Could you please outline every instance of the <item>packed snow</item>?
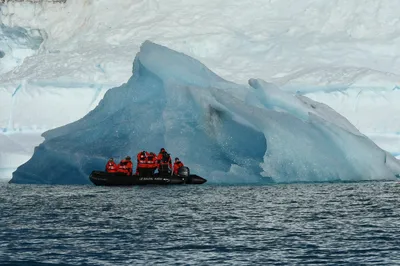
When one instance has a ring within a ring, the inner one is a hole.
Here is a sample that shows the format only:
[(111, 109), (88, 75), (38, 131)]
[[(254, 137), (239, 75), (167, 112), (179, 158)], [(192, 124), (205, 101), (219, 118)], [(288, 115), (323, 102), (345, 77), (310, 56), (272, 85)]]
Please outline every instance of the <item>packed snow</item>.
[(35, 151), (33, 157), (14, 172), (11, 182), (16, 183), (73, 184), (89, 183), (88, 176), (93, 169), (102, 169), (110, 154), (118, 155), (133, 154), (141, 150), (156, 151), (163, 146), (174, 156), (179, 156), (196, 173), (207, 178), (212, 183), (240, 183), (297, 182), (351, 180), (390, 180), (400, 176), (400, 162), (363, 135), (343, 117), (325, 105), (314, 101), (304, 96), (292, 95), (263, 80), (249, 79), (249, 87), (229, 82), (219, 77), (193, 58), (147, 41), (142, 46), (134, 62), (133, 75), (126, 84), (108, 91), (98, 106), (82, 119), (68, 125), (44, 133), (45, 140)]
[(286, 0), (276, 1), (197, 1), (193, 0), (143, 1), (102, 0), (94, 1), (69, 0), (64, 3), (42, 2), (36, 3), (8, 1), (0, 6), (0, 129), (2, 138), (11, 139), (26, 135), (27, 141), (18, 142), (22, 150), (9, 143), (1, 146), (0, 169), (9, 169), (1, 177), (10, 178), (10, 172), (32, 156), (33, 148), (42, 141), (40, 133), (80, 119), (97, 105), (108, 89), (119, 86), (128, 80), (131, 75), (132, 62), (141, 44), (148, 39), (198, 59), (218, 75), (237, 84), (246, 84), (249, 78), (258, 77), (275, 84), (285, 91), (296, 92), (319, 102), (325, 103), (344, 116), (358, 129), (382, 148), (397, 156), (400, 154), (400, 105), (399, 66), (400, 20), (396, 11), (400, 9), (400, 2), (385, 0), (368, 0), (362, 4), (341, 0), (328, 2), (311, 0), (303, 1)]

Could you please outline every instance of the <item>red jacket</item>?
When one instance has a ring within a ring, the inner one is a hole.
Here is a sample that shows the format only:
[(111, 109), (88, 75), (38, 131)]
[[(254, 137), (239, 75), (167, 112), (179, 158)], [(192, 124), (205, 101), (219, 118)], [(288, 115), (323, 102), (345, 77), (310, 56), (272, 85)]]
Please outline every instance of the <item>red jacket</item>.
[(127, 172), (128, 175), (132, 175), (133, 164), (131, 160), (128, 160), (126, 164)]
[(172, 163), (170, 155), (168, 153), (164, 152), (165, 153), (159, 153), (157, 157), (158, 163), (159, 165), (164, 164), (168, 164), (169, 169), (172, 169)]
[(174, 175), (177, 175), (178, 173), (179, 168), (183, 167), (185, 165), (180, 161), (176, 161), (175, 163), (174, 161), (173, 171)]
[(126, 160), (125, 159), (121, 160), (121, 161), (118, 166), (118, 172), (124, 173), (128, 175), (131, 175), (132, 173), (132, 169), (133, 165), (131, 161), (130, 160)]
[(153, 153), (152, 152), (147, 154), (146, 162), (147, 164), (147, 168), (157, 168), (158, 166), (157, 160), (157, 156)]
[(145, 153), (142, 151), (137, 154), (137, 168), (147, 168), (147, 153)]
[(106, 165), (106, 172), (113, 173), (117, 172), (118, 168), (117, 164), (113, 161), (108, 161)]

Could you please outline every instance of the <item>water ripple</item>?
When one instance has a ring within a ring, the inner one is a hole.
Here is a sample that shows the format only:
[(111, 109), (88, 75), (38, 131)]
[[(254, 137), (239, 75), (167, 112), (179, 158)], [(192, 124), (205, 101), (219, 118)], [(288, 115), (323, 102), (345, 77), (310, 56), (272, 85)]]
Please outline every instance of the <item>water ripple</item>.
[(128, 264), (143, 265), (208, 265), (212, 264), (227, 265), (260, 264), (268, 265), (311, 264), (352, 265), (356, 264), (371, 265), (387, 265), (400, 264), (400, 205), (399, 194), (400, 186), (396, 183), (362, 183), (316, 184), (300, 184), (250, 187), (246, 186), (198, 186), (111, 188), (88, 186), (40, 186), (0, 185), (0, 263), (14, 265), (49, 265), (53, 264), (74, 265), (124, 265)]

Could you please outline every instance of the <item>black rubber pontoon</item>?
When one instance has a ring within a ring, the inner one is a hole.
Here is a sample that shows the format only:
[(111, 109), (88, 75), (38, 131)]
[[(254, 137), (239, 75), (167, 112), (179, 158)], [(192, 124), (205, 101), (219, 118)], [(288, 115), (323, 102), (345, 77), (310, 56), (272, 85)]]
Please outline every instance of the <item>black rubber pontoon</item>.
[(192, 175), (187, 167), (181, 167), (185, 169), (180, 169), (180, 175), (160, 175), (156, 174), (153, 176), (139, 176), (135, 175), (129, 176), (123, 173), (110, 173), (102, 171), (94, 171), (90, 174), (89, 178), (94, 185), (101, 186), (122, 186), (145, 185), (167, 185), (190, 184), (202, 184), (208, 181), (207, 180), (197, 175)]

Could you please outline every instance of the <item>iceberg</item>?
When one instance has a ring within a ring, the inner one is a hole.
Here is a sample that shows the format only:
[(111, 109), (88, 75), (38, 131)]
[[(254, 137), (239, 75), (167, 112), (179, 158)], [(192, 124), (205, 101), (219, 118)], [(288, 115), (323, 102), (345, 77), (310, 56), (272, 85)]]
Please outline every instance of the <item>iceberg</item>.
[(157, 151), (164, 146), (173, 157), (178, 156), (194, 172), (208, 179), (208, 183), (225, 184), (249, 184), (370, 180), (394, 180), (400, 173), (400, 162), (358, 131), (351, 123), (328, 106), (303, 96), (286, 92), (275, 85), (259, 79), (250, 79), (247, 85), (240, 85), (221, 78), (196, 59), (146, 40), (134, 60), (131, 78), (124, 85), (108, 90), (97, 106), (84, 117), (75, 122), (43, 133), (45, 141), (36, 148), (31, 159), (13, 173), (12, 183), (57, 184), (89, 184), (88, 176), (93, 169), (103, 169), (108, 157), (122, 158), (127, 155), (134, 156), (141, 150)]

